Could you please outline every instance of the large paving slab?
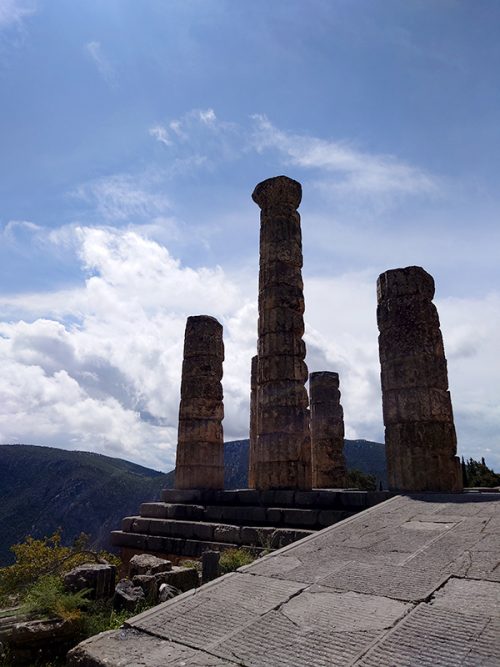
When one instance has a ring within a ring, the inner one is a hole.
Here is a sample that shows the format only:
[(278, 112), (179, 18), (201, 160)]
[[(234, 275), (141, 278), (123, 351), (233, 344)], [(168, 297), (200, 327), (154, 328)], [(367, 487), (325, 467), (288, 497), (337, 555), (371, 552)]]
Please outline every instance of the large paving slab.
[(268, 555), (234, 573), (147, 611), (127, 622), (127, 628), (86, 641), (73, 651), (69, 664), (83, 667), (156, 665), (272, 667), (328, 667), (335, 665), (374, 667), (458, 666), (500, 666), (500, 494), (482, 494), (398, 496)]

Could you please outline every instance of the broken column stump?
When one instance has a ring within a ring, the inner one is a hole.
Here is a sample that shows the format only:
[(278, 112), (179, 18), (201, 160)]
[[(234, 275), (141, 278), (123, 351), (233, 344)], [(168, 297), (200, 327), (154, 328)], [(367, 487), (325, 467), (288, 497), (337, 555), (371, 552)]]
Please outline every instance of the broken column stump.
[(346, 483), (346, 466), (344, 454), (344, 426), (343, 409), (340, 403), (339, 376), (336, 372), (323, 371), (311, 373), (309, 377), (309, 386), (311, 413), (312, 482), (314, 488), (344, 488)]
[(222, 489), (224, 484), (223, 433), (222, 423), (223, 415), (222, 365), (224, 357), (223, 334), (222, 325), (213, 317), (201, 315), (188, 317), (186, 325), (182, 374), (177, 453), (176, 462), (175, 487), (179, 489)]
[(255, 489), (311, 489), (311, 451), (309, 427), (308, 396), (304, 385), (309, 375), (305, 361), (305, 345), (302, 339), (304, 331), (304, 304), (302, 274), (302, 250), (300, 216), (297, 210), (301, 200), (302, 192), (300, 183), (285, 176), (279, 176), (264, 181), (256, 186), (252, 197), (261, 209), (259, 295), (258, 352), (258, 376), (257, 447), (253, 462)]
[(460, 466), (456, 453), (456, 438), (450, 394), (448, 390), (447, 366), (437, 310), (432, 301), (435, 290), (433, 277), (420, 267), (412, 267), (390, 270), (380, 275), (377, 284), (378, 307), (379, 347), (389, 489), (397, 491), (425, 491), (456, 492), (462, 490)]

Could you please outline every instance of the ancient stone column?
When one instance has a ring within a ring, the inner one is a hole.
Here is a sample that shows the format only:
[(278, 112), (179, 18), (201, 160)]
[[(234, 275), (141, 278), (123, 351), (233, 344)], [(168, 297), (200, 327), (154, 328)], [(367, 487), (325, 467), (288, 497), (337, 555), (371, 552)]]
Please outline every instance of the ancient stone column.
[(255, 488), (260, 489), (311, 489), (311, 453), (309, 427), (308, 397), (305, 387), (308, 375), (305, 359), (305, 345), (302, 339), (304, 328), (303, 314), (304, 310), (303, 285), (301, 273), (302, 253), (300, 218), (297, 209), (301, 200), (301, 184), (287, 177), (281, 176), (263, 181), (255, 188), (252, 197), (261, 209), (259, 295), (258, 351), (258, 426), (257, 455), (255, 465)]
[(189, 317), (186, 324), (180, 401), (175, 483), (177, 489), (224, 489), (224, 453), (222, 421), (223, 417), (222, 365), (224, 357), (223, 334), (222, 325), (213, 317), (203, 315)]
[(309, 385), (311, 420), (312, 474), (312, 484), (314, 488), (345, 488), (346, 480), (346, 467), (344, 453), (344, 426), (343, 409), (340, 403), (339, 378), (338, 373), (324, 371), (309, 374)]
[(257, 387), (258, 357), (256, 354), (251, 361), (251, 384), (250, 407), (250, 435), (249, 458), (248, 485), (249, 488), (255, 488), (255, 471), (257, 439), (257, 412), (258, 406)]
[(389, 488), (398, 491), (427, 491), (456, 492), (462, 490), (459, 460), (456, 456), (456, 436), (448, 383), (447, 366), (437, 310), (432, 301), (435, 291), (433, 278), (421, 267), (412, 266), (388, 271), (380, 275), (377, 284), (378, 307), (379, 347)]

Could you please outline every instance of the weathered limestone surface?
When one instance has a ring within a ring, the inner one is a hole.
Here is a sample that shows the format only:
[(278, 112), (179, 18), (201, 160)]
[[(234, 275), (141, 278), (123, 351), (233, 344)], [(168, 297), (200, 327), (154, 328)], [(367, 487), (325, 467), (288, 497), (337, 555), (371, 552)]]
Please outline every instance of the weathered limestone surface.
[(339, 378), (338, 373), (325, 371), (309, 374), (309, 386), (311, 410), (312, 479), (313, 488), (344, 488), (346, 480), (346, 466), (344, 454), (344, 428), (343, 409), (340, 403)]
[(456, 456), (456, 439), (450, 394), (448, 390), (447, 366), (437, 310), (432, 301), (435, 291), (433, 278), (420, 267), (413, 266), (388, 271), (380, 275), (377, 283), (379, 342), (389, 489), (401, 491), (431, 491), (454, 492), (462, 490), (459, 460)]
[[(399, 496), (258, 560), (250, 565), (126, 621), (127, 629), (91, 638), (70, 653), (69, 666), (181, 665), (181, 656), (187, 665), (214, 665), (237, 664), (243, 667), (322, 667), (329, 665), (352, 667), (413, 667), (427, 665), (476, 667), (500, 665), (500, 573), (498, 569), (500, 504), (499, 493), (467, 494), (426, 494)], [(134, 653), (135, 639), (145, 655)], [(149, 661), (149, 650), (153, 651), (157, 662)], [(196, 658), (180, 651), (195, 651)]]
[(223, 334), (222, 325), (213, 317), (203, 315), (189, 317), (186, 325), (182, 374), (175, 486), (179, 489), (222, 489), (224, 484), (223, 439), (223, 430), (222, 425), (223, 413), (222, 366), (224, 357)]
[(252, 197), (261, 209), (259, 295), (258, 352), (258, 403), (257, 420), (258, 424), (257, 453), (253, 461), (255, 489), (311, 489), (311, 453), (309, 427), (308, 398), (305, 386), (308, 374), (305, 358), (305, 345), (302, 339), (304, 331), (304, 304), (302, 275), (302, 251), (300, 217), (297, 211), (302, 195), (300, 183), (282, 175), (262, 182), (255, 188)]
[(251, 365), (251, 385), (250, 408), (250, 432), (249, 455), (249, 464), (248, 485), (250, 489), (255, 488), (255, 464), (257, 456), (257, 446), (258, 428), (257, 423), (258, 401), (258, 387), (257, 383), (258, 369), (258, 355), (256, 355), (252, 358)]

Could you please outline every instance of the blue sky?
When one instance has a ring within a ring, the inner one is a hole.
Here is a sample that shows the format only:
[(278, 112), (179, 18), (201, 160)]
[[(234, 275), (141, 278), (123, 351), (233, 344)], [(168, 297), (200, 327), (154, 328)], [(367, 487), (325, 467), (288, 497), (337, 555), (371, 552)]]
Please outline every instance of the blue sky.
[(500, 419), (498, 333), (500, 327), (499, 132), (500, 6), (496, 1), (401, 0), (275, 0), (121, 1), (0, 0), (0, 393), (0, 442), (26, 442), (98, 451), (168, 470), (174, 463), (183, 328), (187, 315), (205, 312), (217, 316), (225, 326), (225, 432), (228, 439), (247, 436), (249, 367), (255, 347), (259, 211), (249, 197), (257, 181), (283, 172), (301, 181), (308, 362), (309, 370), (339, 370), (348, 437), (383, 438), (375, 314), (375, 281), (383, 270), (416, 263), (435, 276), (461, 455), (482, 457), (500, 469)]

